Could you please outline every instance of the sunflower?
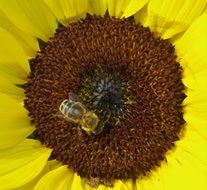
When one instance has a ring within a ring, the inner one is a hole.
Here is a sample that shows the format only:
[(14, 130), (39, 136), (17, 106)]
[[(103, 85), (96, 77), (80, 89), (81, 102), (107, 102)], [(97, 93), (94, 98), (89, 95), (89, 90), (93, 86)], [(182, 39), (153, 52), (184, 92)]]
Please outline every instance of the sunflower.
[[(0, 116), (0, 189), (5, 190), (47, 190), (87, 190), (91, 189), (106, 190), (134, 190), (207, 189), (207, 88), (207, 24), (207, 2), (203, 0), (194, 1), (190, 0), (179, 1), (157, 0), (93, 0), (0, 0), (0, 7)], [(69, 112), (72, 110), (79, 111), (82, 109), (81, 117), (75, 119)], [(98, 125), (92, 122), (94, 118), (98, 120)], [(82, 118), (89, 114), (88, 120)], [(62, 103), (65, 107), (61, 111)]]

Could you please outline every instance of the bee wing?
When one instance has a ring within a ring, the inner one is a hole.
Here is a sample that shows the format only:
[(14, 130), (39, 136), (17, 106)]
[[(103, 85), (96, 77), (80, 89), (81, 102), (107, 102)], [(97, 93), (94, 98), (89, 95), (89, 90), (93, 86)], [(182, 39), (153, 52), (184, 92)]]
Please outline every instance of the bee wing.
[(68, 99), (72, 101), (79, 102), (80, 100), (80, 99), (77, 94), (73, 93), (74, 92), (69, 92), (68, 95)]
[(74, 119), (64, 116), (61, 112), (57, 112), (57, 113), (52, 115), (55, 117), (59, 117), (57, 118), (63, 119), (70, 122), (76, 123), (78, 122)]

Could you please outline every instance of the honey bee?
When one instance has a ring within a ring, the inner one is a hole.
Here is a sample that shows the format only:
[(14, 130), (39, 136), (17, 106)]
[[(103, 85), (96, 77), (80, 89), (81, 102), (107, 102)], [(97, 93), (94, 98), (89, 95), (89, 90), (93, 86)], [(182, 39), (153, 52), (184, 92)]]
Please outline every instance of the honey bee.
[(59, 111), (60, 111), (64, 119), (71, 122), (79, 124), (78, 125), (78, 129), (80, 133), (81, 129), (85, 131), (88, 135), (101, 133), (104, 127), (104, 126), (99, 123), (101, 123), (97, 115), (92, 111), (87, 110), (87, 109), (84, 104), (80, 101), (79, 97), (74, 93), (71, 92), (68, 94), (69, 98), (64, 100), (63, 100), (59, 107)]

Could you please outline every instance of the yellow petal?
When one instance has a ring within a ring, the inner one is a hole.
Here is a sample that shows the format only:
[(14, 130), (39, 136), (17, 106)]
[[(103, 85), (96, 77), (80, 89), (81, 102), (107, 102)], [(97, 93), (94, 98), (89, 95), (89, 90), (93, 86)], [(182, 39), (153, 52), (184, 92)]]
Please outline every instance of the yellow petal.
[(59, 0), (44, 0), (44, 1), (51, 10), (55, 15), (59, 22), (60, 22), (65, 25), (67, 24), (66, 19), (66, 18), (63, 11), (61, 6)]
[(74, 173), (67, 168), (67, 166), (62, 166), (48, 173), (40, 179), (40, 180), (35, 187), (34, 190), (67, 190), (71, 189), (71, 187), (73, 183)]
[[(151, 171), (147, 176), (141, 177), (142, 178), (136, 180), (137, 185), (137, 189), (146, 190), (166, 190), (163, 186), (162, 182), (161, 177), (158, 170), (154, 170), (156, 171)], [(160, 170), (163, 170), (161, 167)]]
[(39, 49), (38, 42), (35, 38), (27, 34), (15, 26), (1, 10), (0, 11), (0, 26), (3, 28), (13, 36), (21, 45), (24, 50), (25, 53), (30, 57), (34, 57), (34, 56)]
[(163, 182), (163, 189), (167, 189), (171, 190), (178, 189), (185, 189), (192, 190), (197, 189), (202, 190), (206, 189), (205, 180), (205, 172), (200, 170), (200, 169), (197, 164), (194, 163), (197, 161), (190, 161), (190, 155), (187, 154), (181, 151), (179, 158), (173, 159), (168, 161), (166, 169), (159, 173), (163, 176), (162, 184)]
[[(96, 188), (90, 188), (90, 190), (108, 190), (110, 188), (106, 188), (108, 187), (104, 185), (100, 185)], [(85, 189), (84, 188), (84, 190), (85, 190)]]
[[(80, 190), (84, 190), (82, 185), (82, 181), (81, 177), (76, 174), (78, 173), (75, 173), (73, 177), (73, 180), (71, 185), (70, 190), (78, 190), (76, 189)], [(67, 185), (66, 188), (67, 190)]]
[(128, 179), (125, 183), (126, 189), (129, 190), (136, 190), (136, 183), (134, 179)]
[(27, 82), (27, 75), (28, 75), (24, 69), (17, 63), (13, 62), (0, 62), (0, 76), (3, 77), (8, 80), (14, 84), (23, 84)]
[(114, 16), (118, 18), (122, 18), (125, 17), (125, 18), (129, 17), (133, 15), (141, 9), (148, 1), (149, 0), (107, 0), (109, 14), (110, 16)]
[(85, 179), (82, 179), (82, 185), (84, 190), (92, 190), (94, 189), (90, 187), (85, 181)]
[(137, 23), (141, 23), (141, 24), (145, 23), (147, 16), (148, 4), (146, 4), (143, 8), (136, 13), (134, 14), (134, 18)]
[(149, 26), (152, 31), (158, 33), (165, 39), (171, 38), (176, 35), (186, 30), (195, 19), (201, 14), (204, 9), (206, 5), (206, 0), (200, 0), (196, 1), (192, 0), (182, 0), (184, 1), (176, 0), (169, 1), (167, 0), (151, 0), (148, 5), (147, 14), (147, 15), (146, 19), (141, 23), (145, 26)]
[(4, 190), (6, 189), (15, 188), (23, 185), (34, 179), (43, 169), (47, 161), (47, 160), (51, 153), (51, 150), (42, 146), (39, 142), (35, 140), (25, 139), (24, 141), (20, 143), (16, 146), (12, 148), (3, 150), (0, 151), (0, 185), (1, 183), (0, 189)]
[(182, 189), (195, 190), (193, 189), (205, 190), (207, 187), (206, 179), (207, 169), (207, 139), (202, 137), (194, 130), (192, 130), (191, 126), (187, 125), (184, 133), (180, 140), (176, 143), (176, 147), (172, 150), (167, 153), (166, 161), (163, 161), (160, 167), (150, 173), (149, 175), (137, 180), (137, 187), (143, 190), (156, 190), (165, 189), (169, 190)]
[(109, 14), (111, 17), (116, 15), (115, 11), (117, 0), (107, 0), (107, 5)]
[(190, 189), (188, 190), (198, 189), (203, 190), (207, 188), (206, 178), (207, 166), (207, 151), (206, 147), (207, 145), (207, 141), (201, 137), (194, 131), (188, 128), (188, 124), (186, 127), (186, 132), (184, 136), (181, 140), (177, 142), (176, 146), (176, 150), (169, 155), (167, 159), (166, 168), (159, 174), (164, 176), (164, 182), (166, 189), (178, 189), (178, 187), (182, 189)]
[[(167, 163), (163, 162), (162, 166), (155, 171), (153, 171), (151, 175), (148, 176), (143, 179), (137, 180), (137, 184), (138, 188), (145, 190), (154, 190), (167, 189), (171, 190), (178, 189), (189, 189), (187, 190), (199, 189), (203, 190), (207, 188), (206, 178), (207, 168), (207, 132), (207, 119), (206, 121), (207, 115), (203, 116), (203, 113), (199, 113), (202, 111), (196, 109), (188, 111), (189, 105), (184, 108), (184, 117), (187, 122), (187, 124), (184, 135), (176, 144), (176, 148), (172, 151), (169, 151), (169, 154), (167, 154)], [(200, 104), (202, 106), (202, 100)], [(200, 106), (196, 107), (199, 108)]]
[(206, 69), (207, 63), (207, 57), (206, 53), (207, 49), (207, 35), (206, 37), (207, 29), (207, 24), (206, 26), (207, 18), (207, 13), (206, 13), (202, 15), (190, 26), (190, 27), (184, 34), (181, 38), (177, 40), (175, 44), (174, 43), (179, 58), (181, 63), (184, 67), (188, 67), (190, 71), (191, 71), (193, 75), (197, 74), (205, 69)]
[[(175, 45), (176, 49), (179, 59), (180, 63), (184, 66), (184, 76), (185, 76), (183, 80), (185, 84), (188, 88), (186, 92), (187, 97), (182, 104), (185, 106), (184, 112), (185, 110), (185, 116), (186, 122), (190, 121), (191, 125), (195, 126), (195, 120), (200, 121), (199, 123), (206, 124), (204, 121), (207, 117), (207, 87), (206, 83), (207, 79), (207, 53), (206, 55), (207, 49), (207, 35), (206, 37), (207, 29), (207, 12), (198, 18), (185, 33), (181, 38), (176, 41)], [(197, 130), (204, 128), (203, 124), (199, 129)], [(193, 117), (195, 119), (191, 119), (189, 115)], [(207, 126), (205, 124), (205, 130), (206, 130)]]
[[(201, 99), (199, 103), (198, 101), (200, 100), (196, 100), (196, 102), (193, 102), (193, 101), (190, 103), (185, 105), (184, 110), (185, 113), (191, 113), (195, 115), (196, 116), (197, 116), (202, 119), (206, 119), (207, 117), (207, 101), (201, 101)], [(186, 102), (189, 99), (185, 98), (187, 99)]]
[(206, 126), (207, 111), (206, 82), (206, 51), (207, 49), (205, 43), (207, 43), (206, 32), (207, 32), (206, 28), (207, 15), (203, 15), (196, 20), (181, 38), (177, 40), (175, 44), (179, 59), (179, 60), (184, 68), (184, 82), (188, 87), (186, 91), (187, 98), (184, 101), (184, 118), (187, 123), (184, 135), (176, 144), (175, 149), (167, 154), (167, 163), (163, 162), (161, 168), (158, 168), (156, 172), (152, 172), (152, 175), (139, 182), (140, 188), (152, 190), (157, 189), (167, 189), (171, 190), (178, 189), (189, 189), (187, 190), (199, 189), (203, 190), (207, 188), (206, 178), (207, 168), (207, 143), (206, 132), (207, 124)]
[(23, 102), (24, 96), (24, 91), (23, 89), (16, 86), (15, 85), (14, 83), (13, 83), (9, 80), (1, 76), (0, 77), (0, 93), (4, 93), (4, 94), (8, 95), (16, 100), (21, 102), (22, 100)]
[(64, 14), (67, 21), (73, 21), (83, 17), (85, 17), (87, 11), (88, 5), (88, 1), (86, 0), (81, 0), (77, 1), (71, 0), (63, 0), (59, 1), (59, 2)]
[[(93, 188), (89, 186), (89, 188), (88, 189), (91, 190), (108, 190), (110, 188), (106, 188), (108, 187), (104, 185), (100, 185), (96, 188)], [(83, 188), (85, 189), (83, 190), (87, 190), (87, 189)]]
[(35, 128), (31, 126), (26, 111), (19, 102), (17, 102), (8, 96), (1, 93), (0, 94), (0, 116), (1, 114), (0, 121), (1, 125), (0, 126), (0, 149), (10, 147), (20, 142), (26, 138), (27, 136), (33, 132)]
[[(207, 87), (206, 83), (207, 79), (207, 68), (205, 65), (204, 61), (200, 60), (202, 65), (203, 62), (203, 68), (199, 70), (195, 70), (197, 69), (196, 67), (198, 66), (190, 66), (193, 60), (189, 61), (188, 60), (187, 66), (183, 66), (186, 68), (184, 68), (183, 79), (182, 79), (184, 84), (189, 88), (189, 93), (194, 92), (192, 93), (197, 93), (197, 95), (202, 96), (205, 95), (201, 93), (206, 93), (207, 91)], [(185, 64), (186, 61), (183, 59), (182, 58), (181, 64)], [(197, 59), (199, 59), (199, 56), (203, 56), (201, 55), (197, 55)], [(197, 98), (198, 100), (201, 98)], [(203, 58), (205, 59), (204, 56)], [(199, 94), (200, 92), (200, 95)]]
[(207, 139), (207, 123), (206, 114), (203, 118), (198, 116), (198, 114), (196, 115), (195, 113), (191, 112), (185, 112), (184, 116), (185, 122), (186, 120), (188, 124), (188, 128), (189, 128), (197, 133), (202, 137), (206, 139)]
[[(198, 117), (198, 119), (205, 120), (207, 120), (207, 90), (205, 86), (202, 91), (201, 86), (203, 86), (198, 84), (198, 87), (192, 90), (187, 90), (186, 93), (187, 96), (183, 102), (184, 110), (184, 118), (186, 114), (196, 117)], [(187, 119), (186, 117), (186, 122), (188, 123), (189, 116)], [(205, 84), (205, 81), (204, 82)], [(207, 129), (207, 126), (206, 127)]]
[(107, 0), (99, 0), (93, 1), (95, 0), (89, 0), (89, 10), (88, 12), (92, 15), (99, 15), (104, 16), (106, 12), (107, 8)]
[(202, 13), (206, 13), (207, 11), (207, 4), (203, 11)]
[(57, 28), (57, 24), (56, 19), (54, 15), (42, 0), (29, 0), (31, 1), (25, 0), (1, 0), (0, 3), (0, 8), (5, 15), (7, 15), (10, 20), (19, 28), (27, 33), (31, 35), (39, 38), (45, 41), (50, 37), (54, 35), (53, 34), (56, 28)]
[(61, 163), (56, 160), (50, 160), (52, 161), (48, 161), (45, 166), (44, 168), (37, 177), (30, 182), (18, 188), (12, 189), (13, 190), (33, 190), (38, 181), (46, 174), (51, 171), (61, 166)]
[(123, 11), (122, 19), (123, 18), (125, 17), (125, 18), (129, 17), (133, 15), (141, 9), (147, 4), (149, 0), (133, 0), (129, 1), (129, 2), (125, 9), (121, 10)]
[(178, 143), (177, 141), (177, 147), (178, 147), (187, 154), (190, 154), (192, 158), (193, 158), (198, 161), (200, 165), (206, 165), (207, 167), (207, 148), (206, 150), (207, 144), (207, 139), (199, 135), (196, 131), (192, 129), (190, 125), (187, 124), (186, 129), (186, 131), (184, 135)]
[(114, 185), (113, 183), (113, 187), (108, 187), (107, 190), (121, 190), (119, 189), (124, 190), (129, 190), (128, 186), (121, 180), (115, 180)]
[(113, 184), (113, 187), (106, 186), (101, 184), (96, 188), (93, 188), (87, 184), (84, 180), (83, 178), (82, 180), (82, 185), (84, 190), (121, 190), (119, 189), (124, 190), (133, 190), (134, 184), (132, 184), (132, 180), (123, 181), (121, 180), (115, 180)]
[(88, 9), (88, 1), (86, 0), (80, 0), (76, 1), (72, 0), (44, 0), (48, 6), (53, 11), (57, 18), (62, 24), (67, 25), (72, 21), (75, 21), (81, 18), (85, 17), (86, 14)]
[(0, 62), (14, 62), (18, 64), (18, 66), (22, 67), (22, 69), (24, 69), (23, 77), (25, 77), (25, 72), (28, 73), (29, 73), (29, 65), (27, 61), (28, 57), (24, 52), (21, 46), (12, 35), (7, 32), (7, 31), (2, 28), (0, 28), (0, 37), (1, 41), (0, 52)]
[(29, 64), (27, 60), (28, 56), (25, 53), (21, 46), (14, 37), (5, 30), (2, 28), (0, 28), (0, 37), (1, 41), (0, 52), (0, 92), (2, 92), (10, 95), (15, 98), (20, 100), (24, 97), (24, 93), (23, 89), (17, 87), (15, 84), (22, 84), (26, 82), (27, 76), (29, 72)]

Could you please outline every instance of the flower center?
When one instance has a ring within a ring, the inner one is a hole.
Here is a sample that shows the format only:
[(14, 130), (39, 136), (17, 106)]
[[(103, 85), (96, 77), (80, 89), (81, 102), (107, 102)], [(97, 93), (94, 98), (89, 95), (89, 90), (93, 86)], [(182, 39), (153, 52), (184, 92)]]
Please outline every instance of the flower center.
[(132, 102), (130, 99), (130, 94), (126, 92), (129, 88), (126, 81), (124, 80), (122, 75), (120, 75), (121, 71), (117, 71), (116, 75), (113, 71), (107, 70), (103, 71), (100, 67), (98, 68), (90, 68), (82, 74), (82, 79), (78, 88), (78, 93), (84, 103), (88, 109), (95, 111), (99, 118), (104, 124), (106, 129), (110, 126), (118, 124), (124, 116), (128, 110), (130, 105)]
[[(133, 19), (117, 19), (107, 17), (88, 16), (83, 20), (71, 24), (67, 27), (59, 27), (54, 36), (45, 45), (41, 46), (41, 50), (34, 59), (30, 60), (31, 72), (25, 91), (26, 96), (25, 106), (29, 111), (31, 121), (36, 127), (36, 137), (44, 144), (53, 149), (52, 157), (54, 157), (86, 179), (98, 179), (98, 183), (108, 184), (114, 179), (124, 179), (140, 177), (156, 167), (165, 159), (165, 153), (174, 146), (174, 142), (178, 140), (184, 123), (181, 104), (184, 98), (184, 86), (181, 81), (182, 69), (176, 59), (173, 47), (168, 40), (163, 40), (157, 37), (147, 28), (135, 23)], [(87, 133), (88, 128), (80, 120), (85, 117), (84, 113), (93, 113), (98, 119), (97, 132)], [(82, 107), (83, 117), (75, 122), (70, 119), (71, 104)], [(59, 108), (65, 99), (67, 104), (63, 112), (67, 112), (67, 117), (60, 117)], [(69, 93), (73, 93), (78, 96), (79, 100), (67, 98)]]

